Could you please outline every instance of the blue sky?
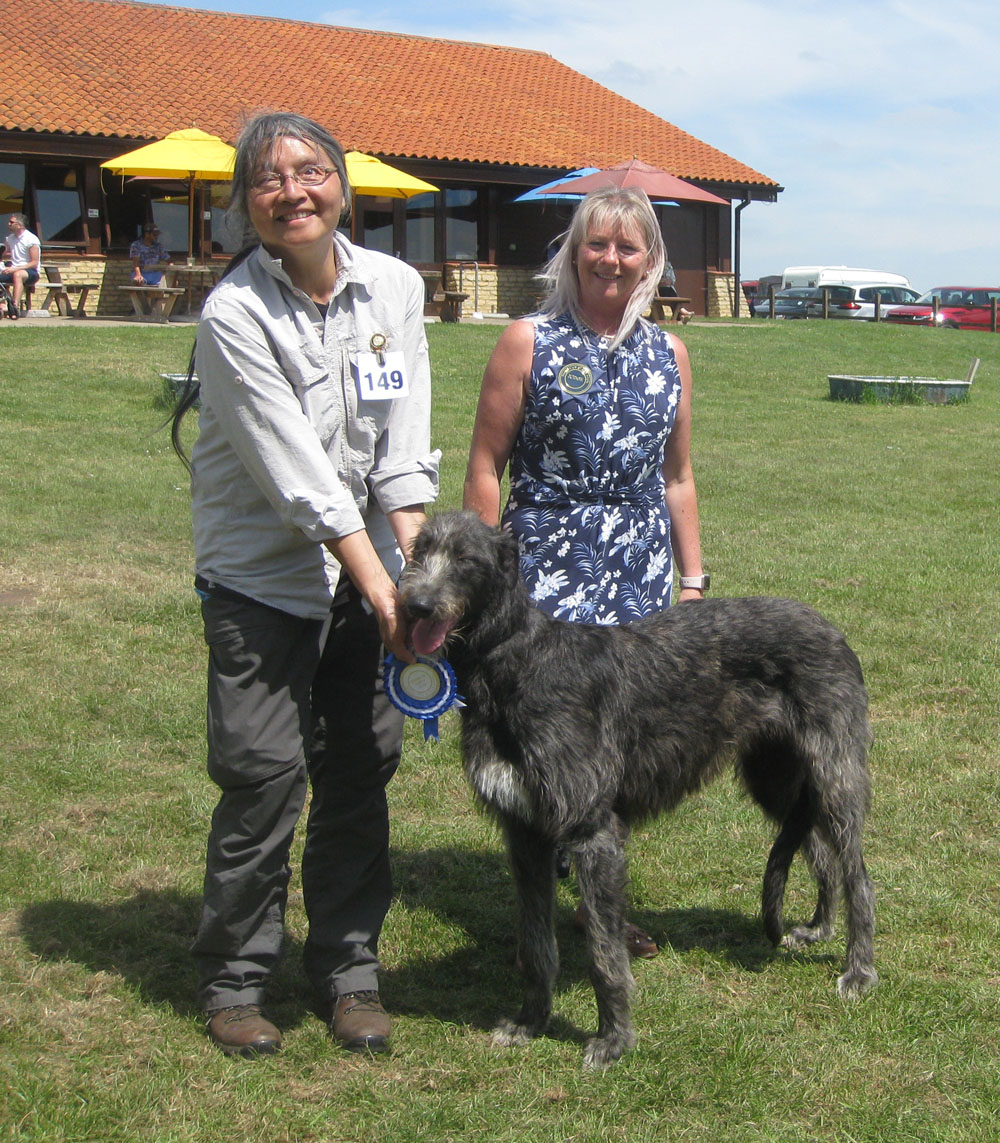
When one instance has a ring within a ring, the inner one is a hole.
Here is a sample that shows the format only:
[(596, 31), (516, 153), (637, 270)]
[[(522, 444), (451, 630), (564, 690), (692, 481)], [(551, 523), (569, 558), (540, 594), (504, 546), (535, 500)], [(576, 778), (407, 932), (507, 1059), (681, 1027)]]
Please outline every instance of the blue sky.
[(903, 273), (918, 290), (944, 284), (1000, 285), (1000, 235), (997, 224), (1000, 156), (995, 137), (1000, 81), (1000, 5), (993, 0), (716, 0), (711, 3), (640, 3), (636, 0), (440, 0), (424, 5), (408, 0), (375, 0), (363, 6), (330, 6), (321, 0), (302, 0), (292, 9), (273, 0), (211, 0), (187, 6), (530, 48), (552, 56), (776, 180), (786, 188), (776, 204), (753, 204), (742, 213), (742, 276), (773, 274), (792, 264), (846, 264)]

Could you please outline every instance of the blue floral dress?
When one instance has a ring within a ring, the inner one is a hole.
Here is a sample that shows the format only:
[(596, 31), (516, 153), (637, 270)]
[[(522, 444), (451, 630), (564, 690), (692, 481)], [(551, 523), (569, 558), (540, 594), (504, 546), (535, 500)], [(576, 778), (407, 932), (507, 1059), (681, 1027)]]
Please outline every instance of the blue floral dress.
[(601, 338), (566, 315), (552, 320), (536, 320), (532, 374), (524, 419), (510, 461), (510, 494), (502, 522), (519, 540), (522, 577), (534, 601), (553, 616), (571, 621), (611, 625), (629, 622), (669, 606), (672, 584), (670, 521), (663, 494), (662, 463), (681, 393), (681, 379), (668, 333), (641, 319), (633, 332), (612, 354), (607, 351), (608, 338)]

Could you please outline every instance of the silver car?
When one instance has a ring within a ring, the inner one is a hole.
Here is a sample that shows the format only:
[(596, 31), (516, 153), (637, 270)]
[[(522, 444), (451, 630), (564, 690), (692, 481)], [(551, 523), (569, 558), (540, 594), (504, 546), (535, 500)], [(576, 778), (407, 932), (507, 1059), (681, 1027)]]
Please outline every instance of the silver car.
[[(833, 318), (846, 318), (872, 321), (875, 317), (875, 299), (877, 293), (880, 303), (880, 316), (884, 317), (886, 310), (891, 307), (913, 303), (921, 296), (913, 289), (896, 285), (877, 285), (835, 285), (823, 287), (829, 294), (828, 317)], [(807, 302), (808, 317), (823, 317), (823, 289), (818, 289), (819, 298)]]

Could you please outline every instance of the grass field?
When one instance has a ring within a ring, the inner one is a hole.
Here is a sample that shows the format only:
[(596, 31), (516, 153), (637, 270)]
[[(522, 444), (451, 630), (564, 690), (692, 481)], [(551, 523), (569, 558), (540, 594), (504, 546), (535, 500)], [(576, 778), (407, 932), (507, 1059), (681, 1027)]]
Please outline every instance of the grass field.
[[(572, 885), (560, 887), (561, 972), (551, 1033), (519, 1052), (490, 1047), (491, 1023), (516, 1005), (511, 893), (497, 830), (475, 810), (461, 774), (453, 715), (435, 746), (409, 728), (403, 766), (391, 788), (397, 897), (383, 933), (383, 997), (396, 1019), (392, 1056), (364, 1061), (332, 1048), (299, 966), (305, 927), (297, 877), (293, 878), (288, 947), (269, 1010), (286, 1034), (286, 1051), (256, 1064), (225, 1059), (207, 1043), (195, 1004), (189, 949), (198, 913), (204, 844), (215, 793), (203, 769), (204, 650), (193, 589), (187, 480), (163, 433), (160, 372), (184, 368), (190, 328), (0, 328), (0, 1020), (0, 1137), (11, 1140), (194, 1143), (537, 1141), (909, 1141), (997, 1139), (1000, 815), (998, 726), (1000, 601), (997, 476), (1000, 466), (1000, 338), (985, 335), (830, 322), (687, 326), (695, 377), (694, 448), (705, 556), (715, 593), (792, 595), (817, 607), (844, 629), (864, 664), (872, 700), (874, 800), (865, 849), (878, 894), (877, 991), (854, 1005), (835, 998), (843, 936), (807, 955), (775, 953), (761, 935), (758, 896), (770, 831), (728, 779), (632, 838), (632, 915), (661, 941), (661, 956), (635, 965), (638, 1049), (608, 1074), (583, 1076), (580, 1045), (597, 1020), (580, 941), (571, 928)], [(444, 452), (442, 506), (457, 505), (479, 380), (496, 328), (431, 326), (436, 443)], [(952, 407), (848, 405), (827, 400), (828, 372), (965, 377), (973, 355), (983, 359), (969, 402)], [(789, 914), (798, 920), (812, 908), (810, 882), (797, 862), (790, 883)]]

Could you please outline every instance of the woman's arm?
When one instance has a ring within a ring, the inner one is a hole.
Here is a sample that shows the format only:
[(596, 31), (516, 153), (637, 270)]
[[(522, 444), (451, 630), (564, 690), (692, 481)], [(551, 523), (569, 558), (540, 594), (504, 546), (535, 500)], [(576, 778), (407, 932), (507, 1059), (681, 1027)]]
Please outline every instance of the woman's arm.
[(500, 518), (500, 482), (522, 425), (530, 379), (534, 346), (534, 327), (530, 321), (523, 320), (510, 324), (498, 340), (483, 377), (471, 445), (464, 490), (464, 507), (475, 511), (488, 525), (497, 526)]
[(325, 541), (325, 545), (349, 576), (371, 608), (376, 617), (385, 649), (403, 661), (413, 663), (415, 658), (407, 647), (408, 625), (400, 609), (397, 589), (381, 561), (365, 529), (341, 537)]
[[(664, 493), (671, 523), (671, 537), (674, 560), (679, 576), (697, 576), (702, 574), (699, 519), (696, 487), (690, 460), (692, 378), (688, 353), (680, 339), (670, 334), (681, 379), (682, 390), (673, 426), (665, 450), (663, 467)], [(698, 589), (689, 588), (680, 590), (678, 601), (701, 598), (702, 592)]]

